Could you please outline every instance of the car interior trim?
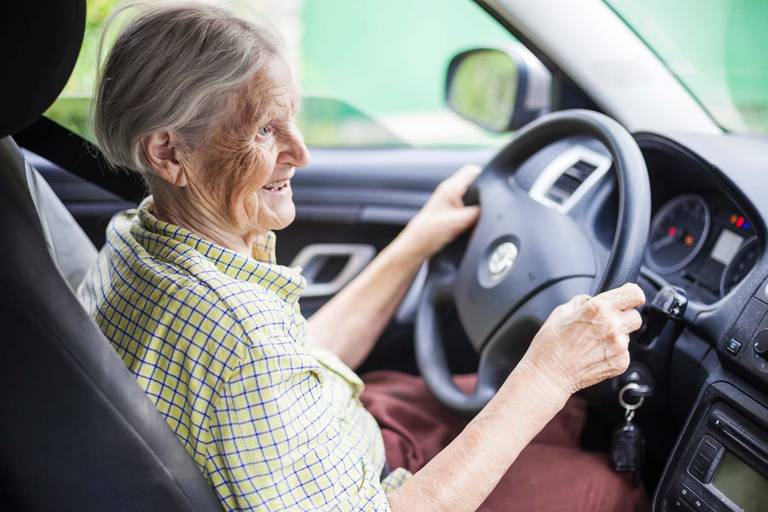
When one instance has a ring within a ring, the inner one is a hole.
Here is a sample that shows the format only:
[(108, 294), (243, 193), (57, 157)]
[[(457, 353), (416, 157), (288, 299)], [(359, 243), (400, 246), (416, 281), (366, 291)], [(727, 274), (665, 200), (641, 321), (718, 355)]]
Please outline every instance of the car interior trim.
[[(612, 163), (611, 159), (582, 145), (575, 145), (554, 159), (542, 172), (529, 190), (529, 196), (535, 200), (562, 213), (566, 213), (585, 196), (590, 189), (595, 186), (611, 167)], [(549, 198), (548, 193), (560, 178), (581, 161), (595, 168), (589, 174), (569, 196), (561, 204)]]
[[(294, 258), (289, 266), (300, 268), (307, 282), (307, 286), (302, 293), (302, 297), (316, 297), (333, 295), (345, 286), (361, 271), (366, 267), (376, 254), (376, 250), (372, 245), (362, 244), (312, 244), (304, 247)], [(332, 279), (322, 282), (315, 282), (316, 277), (331, 258), (341, 258), (345, 260), (341, 268), (335, 270), (335, 274)]]

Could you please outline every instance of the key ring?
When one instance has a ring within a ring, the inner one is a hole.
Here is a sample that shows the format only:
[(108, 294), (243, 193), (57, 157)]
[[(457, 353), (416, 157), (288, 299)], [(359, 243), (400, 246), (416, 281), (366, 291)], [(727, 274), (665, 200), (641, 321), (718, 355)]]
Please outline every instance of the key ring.
[(619, 390), (618, 400), (621, 407), (625, 409), (625, 420), (630, 421), (634, 418), (635, 410), (642, 406), (645, 396), (640, 396), (636, 403), (632, 404), (627, 403), (624, 398), (625, 393), (631, 390), (638, 390), (641, 386), (636, 383), (632, 382), (627, 384)]

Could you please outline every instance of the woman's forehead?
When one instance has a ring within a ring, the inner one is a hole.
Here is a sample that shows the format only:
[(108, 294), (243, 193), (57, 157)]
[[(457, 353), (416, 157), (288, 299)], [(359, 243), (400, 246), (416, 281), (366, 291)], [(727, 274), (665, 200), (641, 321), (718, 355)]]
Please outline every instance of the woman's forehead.
[(248, 101), (256, 104), (259, 111), (287, 108), (294, 109), (298, 106), (298, 91), (289, 67), (281, 58), (271, 59), (252, 77), (244, 91)]

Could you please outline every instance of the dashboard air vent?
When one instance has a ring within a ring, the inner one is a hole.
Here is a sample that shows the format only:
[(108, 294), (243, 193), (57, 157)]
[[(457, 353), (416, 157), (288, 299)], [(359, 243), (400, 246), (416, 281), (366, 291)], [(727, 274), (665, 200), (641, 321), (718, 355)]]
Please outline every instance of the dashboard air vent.
[(555, 158), (541, 173), (529, 191), (531, 197), (541, 203), (563, 212), (570, 210), (603, 175), (610, 169), (612, 162), (610, 158), (585, 146), (577, 145), (565, 151)]
[(565, 203), (573, 194), (587, 179), (598, 166), (579, 160), (561, 174), (551, 186), (546, 193), (546, 197), (559, 204)]

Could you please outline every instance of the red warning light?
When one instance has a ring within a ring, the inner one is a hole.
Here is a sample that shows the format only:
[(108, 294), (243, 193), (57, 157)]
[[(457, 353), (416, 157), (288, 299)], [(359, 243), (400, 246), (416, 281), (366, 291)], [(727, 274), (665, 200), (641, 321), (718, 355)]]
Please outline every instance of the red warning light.
[(677, 228), (673, 226), (670, 226), (668, 229), (667, 233), (669, 238), (674, 238), (676, 234), (677, 230)]
[(735, 225), (739, 228), (740, 228), (744, 225), (745, 219), (743, 216), (739, 215), (737, 218)]

